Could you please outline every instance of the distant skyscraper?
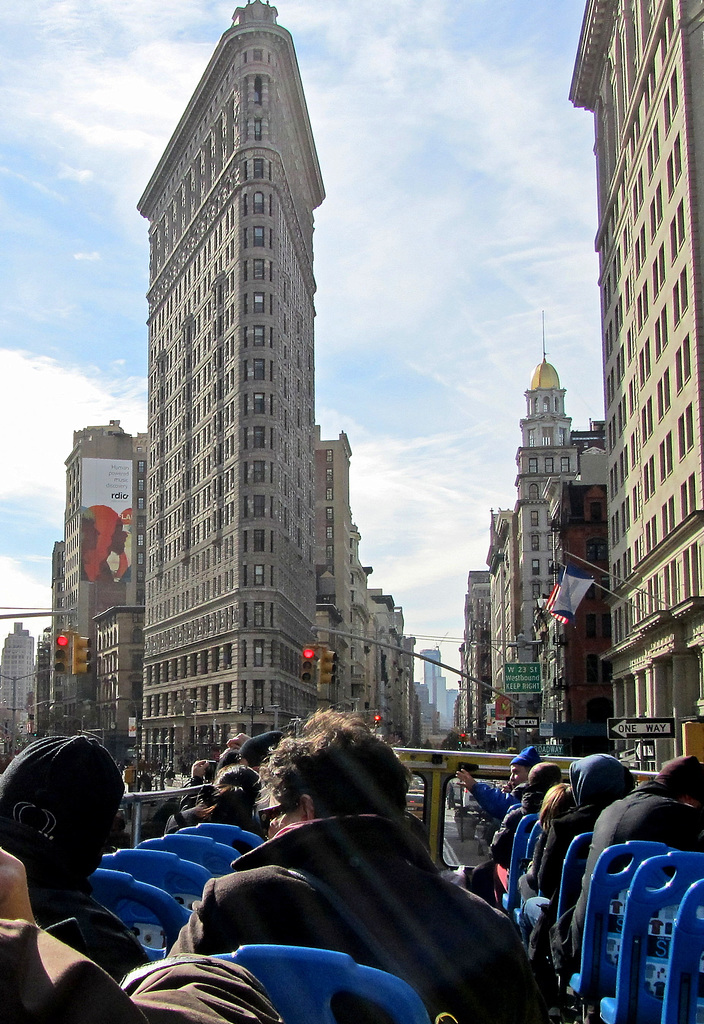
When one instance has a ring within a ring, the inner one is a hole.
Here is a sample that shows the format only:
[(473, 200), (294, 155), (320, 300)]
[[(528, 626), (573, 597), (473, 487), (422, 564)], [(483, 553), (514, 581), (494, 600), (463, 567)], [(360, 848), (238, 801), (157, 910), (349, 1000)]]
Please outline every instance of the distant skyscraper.
[(25, 733), (25, 726), (28, 716), (28, 695), (34, 691), (34, 639), (21, 623), (14, 623), (13, 632), (8, 635), (5, 640), (0, 661), (0, 691), (2, 695), (3, 715), (3, 737), (4, 750), (9, 753), (12, 748), (13, 732), (15, 740), (20, 729)]
[(681, 751), (679, 722), (704, 714), (702, 577), (704, 372), (704, 323), (702, 316), (704, 213), (704, 81), (702, 74), (704, 31), (700, 3), (693, 0), (588, 0), (570, 92), (574, 104), (594, 112), (598, 210), (596, 246), (599, 255), (607, 435), (609, 516), (612, 589), (614, 714), (618, 716), (677, 716), (676, 740), (658, 740), (658, 762)]
[(225, 32), (138, 205), (150, 224), (149, 354), (150, 518), (145, 636), (145, 738), (149, 755), (172, 756), (185, 748), (222, 743), (230, 731), (260, 731), (312, 710), (317, 702), (312, 687), (299, 681), (300, 653), (315, 619), (314, 524), (314, 343), (313, 211), (323, 200), (324, 192), (292, 39), (276, 22), (276, 8), (256, 0), (236, 10), (232, 27)]

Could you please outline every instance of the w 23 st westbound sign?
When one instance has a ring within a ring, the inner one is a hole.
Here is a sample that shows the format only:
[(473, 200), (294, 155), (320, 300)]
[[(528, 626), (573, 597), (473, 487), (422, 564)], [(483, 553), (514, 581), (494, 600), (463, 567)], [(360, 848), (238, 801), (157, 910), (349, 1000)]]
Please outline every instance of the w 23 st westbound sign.
[(504, 666), (504, 689), (506, 693), (541, 693), (541, 671), (539, 663), (507, 662)]
[(622, 719), (608, 719), (609, 736), (620, 738), (639, 737), (664, 738), (673, 738), (675, 734), (675, 718), (624, 718)]

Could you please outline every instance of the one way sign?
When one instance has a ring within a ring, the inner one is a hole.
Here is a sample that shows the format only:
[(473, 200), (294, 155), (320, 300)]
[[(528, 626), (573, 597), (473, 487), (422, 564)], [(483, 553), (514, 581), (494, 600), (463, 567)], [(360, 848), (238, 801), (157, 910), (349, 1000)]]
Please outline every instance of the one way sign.
[(527, 717), (510, 717), (506, 719), (506, 725), (511, 728), (517, 729), (524, 728), (537, 728), (539, 724), (539, 718), (537, 717), (525, 716)]
[(675, 736), (675, 718), (624, 718), (622, 719), (608, 719), (609, 736), (620, 738), (642, 737), (661, 738), (671, 738)]

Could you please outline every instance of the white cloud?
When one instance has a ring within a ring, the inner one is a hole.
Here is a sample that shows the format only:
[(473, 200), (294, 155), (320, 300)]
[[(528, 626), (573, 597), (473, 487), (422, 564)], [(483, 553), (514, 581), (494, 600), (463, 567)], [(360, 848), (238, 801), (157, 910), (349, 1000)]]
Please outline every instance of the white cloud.
[(96, 251), (90, 252), (82, 252), (74, 253), (73, 258), (78, 261), (87, 261), (92, 262), (99, 261), (101, 257), (100, 253)]

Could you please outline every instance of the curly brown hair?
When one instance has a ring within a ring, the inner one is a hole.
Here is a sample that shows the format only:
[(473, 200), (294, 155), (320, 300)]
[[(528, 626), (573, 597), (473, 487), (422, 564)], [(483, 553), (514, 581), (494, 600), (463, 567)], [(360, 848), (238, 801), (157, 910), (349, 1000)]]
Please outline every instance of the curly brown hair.
[(317, 817), (370, 813), (396, 818), (404, 815), (411, 774), (388, 744), (372, 734), (362, 718), (353, 714), (326, 710), (315, 713), (305, 725), (301, 738), (285, 737), (271, 753), (261, 770), (262, 781), (275, 801), (286, 811), (296, 809), (304, 792), (312, 798)]

